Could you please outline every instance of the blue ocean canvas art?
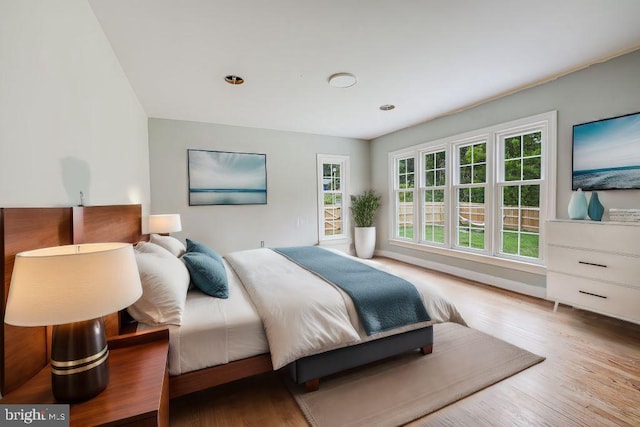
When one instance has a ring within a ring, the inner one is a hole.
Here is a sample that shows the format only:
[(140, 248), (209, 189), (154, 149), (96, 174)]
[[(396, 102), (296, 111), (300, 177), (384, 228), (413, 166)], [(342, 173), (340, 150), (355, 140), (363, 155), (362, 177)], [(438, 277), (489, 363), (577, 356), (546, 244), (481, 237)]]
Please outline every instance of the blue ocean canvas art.
[(573, 126), (573, 165), (572, 186), (574, 190), (580, 188), (584, 190), (602, 190), (640, 188), (640, 113), (628, 115)]
[(188, 150), (189, 182), (189, 206), (201, 205), (267, 204), (267, 187), (266, 158), (265, 154), (196, 150)]

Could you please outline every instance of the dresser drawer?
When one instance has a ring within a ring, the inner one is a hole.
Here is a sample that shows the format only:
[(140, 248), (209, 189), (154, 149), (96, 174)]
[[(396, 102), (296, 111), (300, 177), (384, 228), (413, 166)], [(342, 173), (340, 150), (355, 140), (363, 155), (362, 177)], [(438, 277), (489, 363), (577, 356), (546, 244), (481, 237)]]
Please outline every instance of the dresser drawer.
[(559, 247), (551, 245), (547, 247), (548, 266), (548, 270), (563, 273), (582, 276), (599, 280), (620, 283), (640, 288), (640, 257), (629, 256), (616, 254), (595, 252), (591, 251), (569, 248)]
[(640, 236), (640, 226), (635, 224), (624, 224), (575, 220), (571, 221), (567, 220), (565, 221), (548, 221), (546, 224), (546, 238), (548, 244), (590, 249), (608, 252), (622, 253), (640, 256), (640, 244), (638, 244)]
[(630, 288), (553, 272), (547, 272), (547, 298), (555, 300), (602, 313), (635, 321), (640, 321), (640, 289)]

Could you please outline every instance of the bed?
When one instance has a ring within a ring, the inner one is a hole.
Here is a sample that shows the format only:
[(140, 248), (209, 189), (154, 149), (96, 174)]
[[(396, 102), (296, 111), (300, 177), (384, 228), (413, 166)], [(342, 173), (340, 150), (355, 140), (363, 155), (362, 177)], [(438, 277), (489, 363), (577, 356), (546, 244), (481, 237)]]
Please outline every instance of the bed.
[[(422, 299), (420, 306), (426, 307), (431, 319), (372, 334), (368, 334), (359, 318), (356, 308), (346, 292), (328, 283), (317, 275), (274, 250), (261, 248), (227, 254), (223, 259), (214, 254), (223, 266), (228, 284), (228, 298), (224, 299), (209, 296), (197, 289), (188, 290), (182, 317), (178, 325), (169, 325), (171, 339), (170, 372), (172, 376), (171, 393), (174, 397), (199, 389), (200, 385), (185, 386), (180, 378), (200, 376), (213, 366), (223, 367), (246, 362), (269, 354), (269, 360), (264, 360), (259, 371), (286, 370), (296, 383), (304, 384), (309, 391), (319, 388), (319, 378), (412, 349), (421, 349), (424, 355), (430, 353), (433, 345), (432, 324), (438, 322), (452, 321), (464, 324), (464, 320), (453, 306), (422, 281), (413, 283)], [(174, 252), (158, 258), (157, 262), (174, 262), (177, 257), (187, 258), (192, 250), (188, 246), (179, 248), (166, 237), (152, 236), (151, 242), (137, 245), (137, 250), (144, 252), (158, 251), (153, 245), (165, 245)], [(357, 259), (333, 250), (315, 247), (315, 251), (322, 253), (328, 250), (333, 256), (380, 270), (387, 271), (383, 265), (374, 261)], [(137, 329), (143, 331), (157, 327), (157, 322), (145, 323), (141, 316), (133, 314), (139, 321)], [(138, 263), (143, 277), (148, 266)], [(303, 287), (302, 296), (291, 296)]]
[[(195, 289), (187, 290), (179, 326), (170, 322), (140, 322), (133, 327), (143, 334), (148, 329), (167, 327), (170, 332), (170, 396), (176, 397), (242, 378), (278, 369), (289, 372), (296, 383), (307, 385), (308, 390), (317, 388), (321, 377), (395, 354), (414, 349), (421, 349), (423, 353), (430, 353), (433, 344), (432, 323), (439, 321), (464, 322), (455, 308), (436, 295), (435, 305), (427, 309), (432, 317), (430, 322), (364, 339), (358, 332), (359, 339), (296, 358), (282, 366), (275, 364), (262, 318), (236, 271), (227, 258), (222, 261), (228, 286), (228, 299), (214, 298)], [(5, 296), (9, 286), (14, 255), (19, 251), (63, 244), (103, 241), (123, 241), (137, 244), (141, 241), (146, 244), (155, 243), (141, 232), (141, 205), (95, 206), (97, 207), (6, 209), (1, 210), (0, 231), (3, 237), (1, 249), (4, 257)], [(46, 328), (17, 328), (4, 324), (2, 346), (2, 384), (3, 394), (17, 387), (46, 364), (50, 333)], [(132, 329), (121, 313), (109, 316), (107, 324), (110, 336)], [(414, 283), (419, 288), (431, 292), (425, 283)], [(365, 261), (377, 267), (382, 267), (375, 262)]]

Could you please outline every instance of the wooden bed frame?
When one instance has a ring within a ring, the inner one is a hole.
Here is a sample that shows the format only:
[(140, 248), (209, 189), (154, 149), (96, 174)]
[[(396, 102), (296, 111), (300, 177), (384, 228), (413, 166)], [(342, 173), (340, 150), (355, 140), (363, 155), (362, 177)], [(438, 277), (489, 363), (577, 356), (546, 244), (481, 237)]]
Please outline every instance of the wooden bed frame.
[[(3, 326), (0, 330), (0, 386), (3, 395), (20, 386), (48, 364), (50, 350), (51, 328), (24, 328), (4, 324), (4, 314), (15, 256), (18, 252), (52, 246), (99, 242), (122, 242), (135, 243), (148, 238), (141, 233), (141, 205), (114, 205), (108, 206), (46, 208), (0, 208), (0, 252), (5, 260), (1, 267), (4, 279), (2, 312)], [(298, 384), (305, 384), (308, 390), (317, 389), (321, 377), (420, 347), (424, 355), (432, 352), (433, 332), (431, 326), (424, 328), (300, 359), (284, 368)], [(173, 398), (272, 370), (270, 354), (263, 354), (229, 363), (170, 377), (170, 397)], [(105, 317), (108, 337), (122, 333), (124, 326), (120, 312)]]

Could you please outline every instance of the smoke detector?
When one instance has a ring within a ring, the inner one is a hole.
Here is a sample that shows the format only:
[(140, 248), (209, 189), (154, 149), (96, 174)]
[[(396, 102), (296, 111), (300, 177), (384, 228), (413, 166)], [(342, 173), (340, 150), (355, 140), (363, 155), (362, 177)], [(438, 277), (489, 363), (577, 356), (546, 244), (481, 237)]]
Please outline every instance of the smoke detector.
[(357, 81), (356, 76), (350, 73), (337, 73), (332, 75), (328, 78), (328, 82), (330, 86), (338, 88), (347, 88), (355, 85)]

